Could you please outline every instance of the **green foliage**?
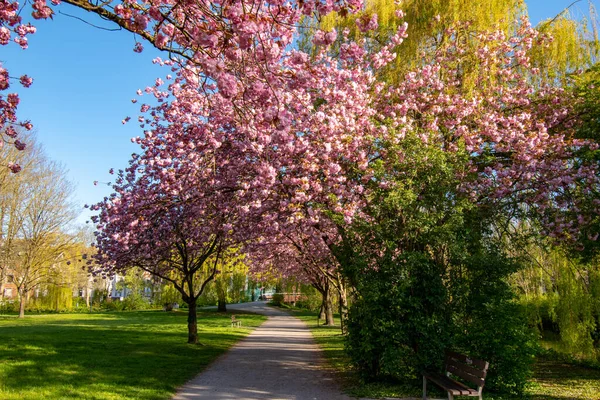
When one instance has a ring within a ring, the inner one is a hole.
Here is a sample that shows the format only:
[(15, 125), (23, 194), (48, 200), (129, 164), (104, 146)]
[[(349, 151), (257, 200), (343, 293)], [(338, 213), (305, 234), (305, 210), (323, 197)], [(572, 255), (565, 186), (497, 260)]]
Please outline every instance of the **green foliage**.
[[(408, 23), (408, 38), (393, 51), (397, 54), (396, 61), (382, 71), (384, 79), (388, 82), (397, 82), (403, 78), (406, 72), (427, 62), (433, 52), (440, 44), (445, 31), (452, 25), (459, 21), (470, 23), (470, 28), (475, 31), (500, 29), (508, 33), (515, 27), (515, 22), (524, 12), (523, 2), (519, 0), (490, 0), (475, 2), (464, 0), (433, 0), (428, 1), (412, 0), (404, 0), (399, 7), (393, 1), (381, 0), (367, 0), (364, 12), (356, 14), (348, 14), (343, 17), (333, 12), (320, 21), (320, 28), (326, 31), (336, 28), (339, 33), (348, 28), (351, 36), (357, 39), (366, 36), (356, 28), (356, 19), (377, 14), (379, 27), (376, 31), (366, 34), (372, 38), (370, 50), (376, 51), (379, 43), (385, 43), (385, 39), (395, 32), (398, 26), (404, 22)], [(394, 12), (399, 8), (405, 12), (405, 16), (402, 20), (395, 17)], [(472, 65), (464, 70), (476, 73), (477, 67)], [(465, 76), (465, 82), (472, 82), (472, 76)], [(464, 40), (470, 40), (468, 34)]]
[(138, 293), (132, 293), (123, 299), (122, 301), (118, 300), (109, 301), (103, 304), (103, 309), (107, 311), (135, 311), (142, 310), (151, 309), (152, 307), (151, 303), (145, 298)]
[[(596, 63), (583, 74), (574, 77), (574, 89), (578, 99), (575, 109), (580, 120), (576, 134), (577, 138), (591, 141), (596, 144), (600, 142), (600, 63)], [(600, 219), (600, 215), (596, 211), (597, 203), (600, 198), (600, 189), (595, 185), (588, 184), (584, 186), (589, 190), (576, 194), (585, 199), (581, 207), (583, 212), (590, 216), (590, 221), (586, 230), (582, 232), (582, 243), (574, 249), (578, 256), (584, 257), (586, 261), (592, 260), (595, 256), (600, 255)], [(600, 170), (600, 149), (589, 146), (582, 146), (578, 152), (576, 161), (582, 165), (588, 163), (597, 167), (596, 176)]]
[(305, 309), (311, 311), (319, 311), (322, 304), (322, 296), (315, 288), (310, 285), (301, 285), (302, 299), (296, 302), (296, 307)]
[(238, 303), (246, 300), (246, 295), (245, 288), (247, 283), (248, 269), (244, 261), (244, 256), (233, 250), (225, 253), (217, 263), (218, 272), (213, 280), (207, 286), (199, 300), (199, 302), (213, 305), (218, 302), (225, 303)]
[[(597, 63), (583, 74), (575, 77), (575, 83), (578, 96), (581, 100), (579, 107), (580, 115), (584, 122), (577, 135), (581, 138), (600, 140), (600, 63)], [(597, 150), (594, 155), (598, 161), (599, 158)]]
[(18, 312), (18, 303), (13, 301), (1, 301), (0, 304), (0, 314), (9, 314)]
[(124, 304), (122, 301), (116, 300), (112, 300), (105, 303), (104, 302), (103, 309), (106, 311), (123, 311), (124, 309)]
[[(304, 48), (310, 48), (309, 41), (314, 29), (318, 28), (328, 31), (334, 28), (339, 32), (349, 28), (350, 36), (358, 40), (365, 37), (372, 39), (367, 47), (371, 51), (376, 51), (381, 43), (386, 43), (385, 39), (395, 32), (398, 26), (404, 22), (408, 22), (407, 39), (393, 50), (397, 55), (396, 61), (379, 72), (386, 82), (393, 83), (403, 79), (406, 72), (430, 61), (433, 53), (446, 40), (445, 31), (460, 22), (468, 24), (468, 29), (463, 32), (456, 32), (469, 47), (469, 54), (460, 67), (464, 71), (463, 88), (468, 91), (476, 91), (474, 84), (475, 78), (479, 72), (479, 66), (474, 55), (477, 50), (477, 41), (473, 32), (501, 30), (507, 36), (515, 33), (518, 28), (519, 17), (527, 15), (526, 1), (520, 0), (487, 0), (475, 2), (464, 0), (405, 0), (398, 7), (395, 2), (384, 0), (367, 0), (363, 11), (356, 14), (340, 14), (332, 13), (318, 21), (311, 21), (304, 37), (300, 42)], [(588, 68), (597, 57), (600, 49), (596, 32), (590, 32), (588, 18), (578, 21), (570, 15), (567, 9), (554, 18), (541, 22), (537, 28), (542, 34), (554, 38), (544, 46), (536, 46), (530, 53), (533, 65), (539, 69), (539, 73), (530, 77), (539, 84), (565, 84), (569, 75), (579, 69)], [(374, 32), (362, 33), (356, 28), (356, 19), (378, 15), (379, 28)], [(402, 19), (395, 18), (394, 11), (399, 8), (404, 11), (405, 15)], [(598, 24), (593, 19), (591, 25)]]
[(151, 308), (150, 302), (138, 292), (135, 292), (126, 297), (122, 300), (123, 306), (123, 310), (131, 311), (138, 310), (142, 310)]
[(423, 254), (415, 252), (403, 255), (397, 262), (390, 262), (383, 265), (376, 271), (367, 271), (357, 290), (361, 295), (350, 309), (347, 345), (348, 353), (365, 379), (372, 379), (379, 376), (397, 378), (401, 380), (411, 380), (416, 378), (420, 372), (433, 366), (439, 366), (440, 357), (448, 346), (448, 335), (450, 323), (445, 308), (447, 293), (441, 279), (440, 268)]
[(183, 302), (181, 294), (170, 282), (168, 282), (161, 285), (159, 292), (155, 299), (155, 305), (162, 307), (166, 307), (175, 303), (182, 304)]
[(280, 293), (275, 293), (273, 296), (271, 301), (270, 304), (277, 306), (282, 306), (280, 305), (284, 304), (284, 295)]
[[(566, 399), (597, 400), (600, 396), (600, 369), (575, 364), (573, 359), (566, 358), (561, 354), (544, 351), (539, 354), (533, 367), (533, 375), (529, 382), (525, 395), (519, 396), (508, 394), (495, 393), (486, 385), (483, 391), (483, 400), (555, 400)], [(307, 323), (316, 341), (323, 352), (326, 360), (331, 368), (337, 371), (346, 392), (354, 396), (362, 398), (421, 398), (421, 382), (401, 383), (388, 380), (382, 380), (374, 382), (365, 382), (360, 380), (349, 366), (350, 361), (344, 350), (343, 336), (339, 334), (339, 329), (315, 324), (316, 314), (305, 311), (296, 311), (292, 310), (293, 314)], [(432, 397), (441, 398), (446, 397), (445, 393), (432, 393)], [(432, 387), (432, 392), (436, 389)]]
[(535, 337), (532, 330), (528, 329), (524, 309), (515, 299), (515, 295), (507, 279), (520, 266), (492, 248), (473, 255), (465, 260), (466, 281), (453, 290), (453, 297), (464, 296), (464, 307), (458, 314), (455, 323), (457, 330), (453, 340), (455, 348), (474, 357), (484, 359), (490, 363), (486, 387), (492, 390), (517, 394), (523, 392), (530, 374), (530, 369), (535, 351)]
[[(350, 309), (347, 344), (348, 354), (364, 379), (368, 380), (393, 378), (406, 382), (416, 379), (421, 371), (441, 368), (445, 349), (452, 349), (489, 361), (491, 365), (486, 385), (489, 389), (517, 394), (523, 391), (527, 381), (534, 352), (534, 338), (527, 326), (522, 308), (513, 299), (513, 293), (506, 278), (515, 268), (515, 264), (491, 251), (486, 251), (468, 257), (450, 273), (424, 253), (409, 253), (394, 262), (382, 265), (375, 271), (366, 272), (358, 287), (361, 296)], [(461, 274), (462, 279), (448, 279), (450, 274)]]
[(596, 322), (593, 313), (591, 296), (586, 291), (584, 285), (580, 284), (572, 274), (565, 273), (560, 275), (557, 285), (559, 300), (556, 311), (561, 340), (570, 353), (580, 357), (585, 355), (594, 353), (593, 341), (591, 335), (595, 328)]
[[(533, 340), (521, 306), (516, 301), (507, 278), (520, 268), (520, 263), (508, 256), (507, 250), (494, 231), (494, 223), (501, 215), (502, 209), (490, 207), (477, 207), (463, 194), (458, 176), (464, 176), (466, 169), (466, 154), (445, 152), (434, 144), (428, 146), (407, 136), (399, 145), (387, 144), (386, 153), (400, 155), (395, 161), (391, 155), (387, 165), (382, 164), (373, 182), (375, 196), (370, 202), (370, 221), (356, 221), (351, 230), (344, 232), (344, 243), (337, 251), (344, 273), (349, 277), (357, 292), (357, 298), (350, 310), (347, 344), (348, 355), (364, 379), (368, 380), (393, 378), (403, 383), (418, 379), (421, 370), (442, 368), (445, 349), (452, 349), (489, 361), (492, 365), (485, 385), (490, 389), (515, 394), (521, 393), (525, 387), (533, 354)], [(390, 182), (382, 188), (378, 183), (382, 181)]]
[(31, 298), (26, 304), (26, 311), (33, 312), (46, 312), (50, 311), (59, 312), (71, 311), (73, 307), (73, 292), (71, 288), (62, 286), (53, 285), (49, 285), (40, 291), (39, 292), (40, 296)]
[(514, 283), (521, 294), (520, 301), (526, 308), (530, 325), (537, 327), (540, 336), (547, 337), (553, 333), (557, 338), (552, 345), (569, 356), (582, 361), (596, 362), (599, 354), (600, 340), (600, 269), (596, 259), (589, 262), (576, 258), (557, 248), (547, 251), (533, 248), (532, 252), (536, 261), (515, 276)]

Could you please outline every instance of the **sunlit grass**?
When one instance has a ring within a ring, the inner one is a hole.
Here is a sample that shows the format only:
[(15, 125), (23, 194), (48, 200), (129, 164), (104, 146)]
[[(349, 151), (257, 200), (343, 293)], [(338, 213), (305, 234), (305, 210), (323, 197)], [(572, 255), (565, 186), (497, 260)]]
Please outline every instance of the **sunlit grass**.
[(197, 374), (212, 361), (265, 320), (264, 316), (246, 314), (236, 311), (236, 317), (243, 320), (243, 328), (231, 329), (230, 324), (230, 315), (213, 312), (199, 312), (198, 319), (201, 345), (187, 345), (187, 315), (184, 311), (168, 313), (159, 311), (86, 314), (61, 314), (29, 316), (22, 320), (13, 317), (0, 316), (0, 399), (94, 399), (103, 400), (126, 399), (168, 399), (178, 387)]

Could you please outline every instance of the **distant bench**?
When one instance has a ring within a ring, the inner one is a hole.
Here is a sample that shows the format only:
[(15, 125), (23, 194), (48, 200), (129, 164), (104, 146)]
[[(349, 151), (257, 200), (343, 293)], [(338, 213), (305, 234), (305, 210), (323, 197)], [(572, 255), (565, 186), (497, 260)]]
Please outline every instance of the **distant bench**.
[[(465, 355), (450, 351), (447, 351), (445, 357), (445, 375), (437, 373), (423, 373), (423, 399), (427, 400), (427, 382), (428, 380), (440, 387), (448, 393), (448, 399), (453, 400), (455, 396), (468, 396), (477, 397), (482, 400), (482, 391), (489, 366), (489, 362), (468, 357)], [(451, 378), (450, 375), (453, 375), (471, 383), (477, 387), (477, 389), (473, 389), (462, 383)]]
[(240, 328), (242, 325), (242, 321), (237, 319), (236, 319), (235, 315), (232, 315), (231, 318), (231, 325), (232, 329), (234, 327)]

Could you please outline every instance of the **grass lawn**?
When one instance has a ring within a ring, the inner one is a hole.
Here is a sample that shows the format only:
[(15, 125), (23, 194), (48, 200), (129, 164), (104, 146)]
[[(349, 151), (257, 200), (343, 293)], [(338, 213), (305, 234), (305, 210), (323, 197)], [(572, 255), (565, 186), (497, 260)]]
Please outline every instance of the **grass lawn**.
[(198, 312), (199, 337), (203, 346), (187, 344), (187, 311), (168, 312), (160, 311), (140, 311), (85, 314), (32, 315), (20, 320), (13, 316), (0, 316), (0, 399), (84, 399), (88, 400), (131, 399), (167, 399), (175, 392), (177, 387), (185, 383), (236, 342), (264, 321), (267, 317), (235, 311), (236, 316), (243, 321), (243, 328), (230, 328), (230, 316), (211, 311)]
[[(526, 395), (522, 399), (531, 400), (565, 400), (569, 399), (586, 400), (600, 400), (600, 370), (578, 366), (548, 359), (538, 359), (534, 365), (532, 381)], [(422, 398), (422, 388), (419, 381), (413, 386), (395, 385), (391, 383), (378, 383), (360, 384), (349, 366), (348, 359), (343, 350), (344, 344), (339, 325), (339, 320), (336, 319), (337, 327), (318, 326), (315, 313), (293, 310), (292, 314), (305, 321), (310, 328), (315, 339), (322, 349), (330, 367), (337, 371), (348, 393), (355, 396), (375, 398), (382, 397), (413, 397)], [(487, 393), (484, 387), (484, 399), (491, 400), (517, 400), (514, 398)], [(440, 391), (437, 395), (432, 390), (431, 394), (440, 398), (445, 397)]]

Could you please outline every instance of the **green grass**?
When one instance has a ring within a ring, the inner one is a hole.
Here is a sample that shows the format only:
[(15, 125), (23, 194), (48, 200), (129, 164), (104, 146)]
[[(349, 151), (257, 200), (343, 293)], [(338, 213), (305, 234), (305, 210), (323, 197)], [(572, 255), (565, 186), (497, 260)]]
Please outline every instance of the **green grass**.
[(187, 312), (142, 311), (87, 314), (60, 314), (27, 316), (22, 320), (9, 316), (0, 316), (0, 398), (4, 400), (23, 399), (78, 399), (101, 400), (126, 399), (166, 399), (171, 397), (178, 387), (194, 376), (235, 343), (264, 321), (267, 317), (235, 311), (236, 316), (243, 321), (244, 328), (230, 329), (230, 315), (207, 311), (198, 312), (199, 337), (202, 345), (187, 345)]
[[(339, 326), (339, 321), (336, 317), (337, 326), (331, 327), (317, 325), (316, 313), (291, 309), (292, 314), (305, 321), (308, 325), (316, 341), (322, 350), (330, 368), (337, 372), (343, 385), (348, 393), (355, 396), (372, 398), (391, 397), (413, 397), (420, 398), (422, 394), (422, 389), (418, 381), (413, 385), (402, 385), (386, 382), (360, 384), (358, 379), (349, 364), (349, 360), (344, 351), (344, 343)], [(569, 399), (588, 400), (600, 400), (600, 370), (572, 364), (549, 358), (538, 358), (533, 369), (533, 376), (526, 394), (522, 399), (529, 400), (565, 400)], [(512, 396), (503, 396), (487, 392), (484, 387), (484, 400), (517, 400)], [(446, 397), (440, 392), (430, 394), (439, 398)]]

